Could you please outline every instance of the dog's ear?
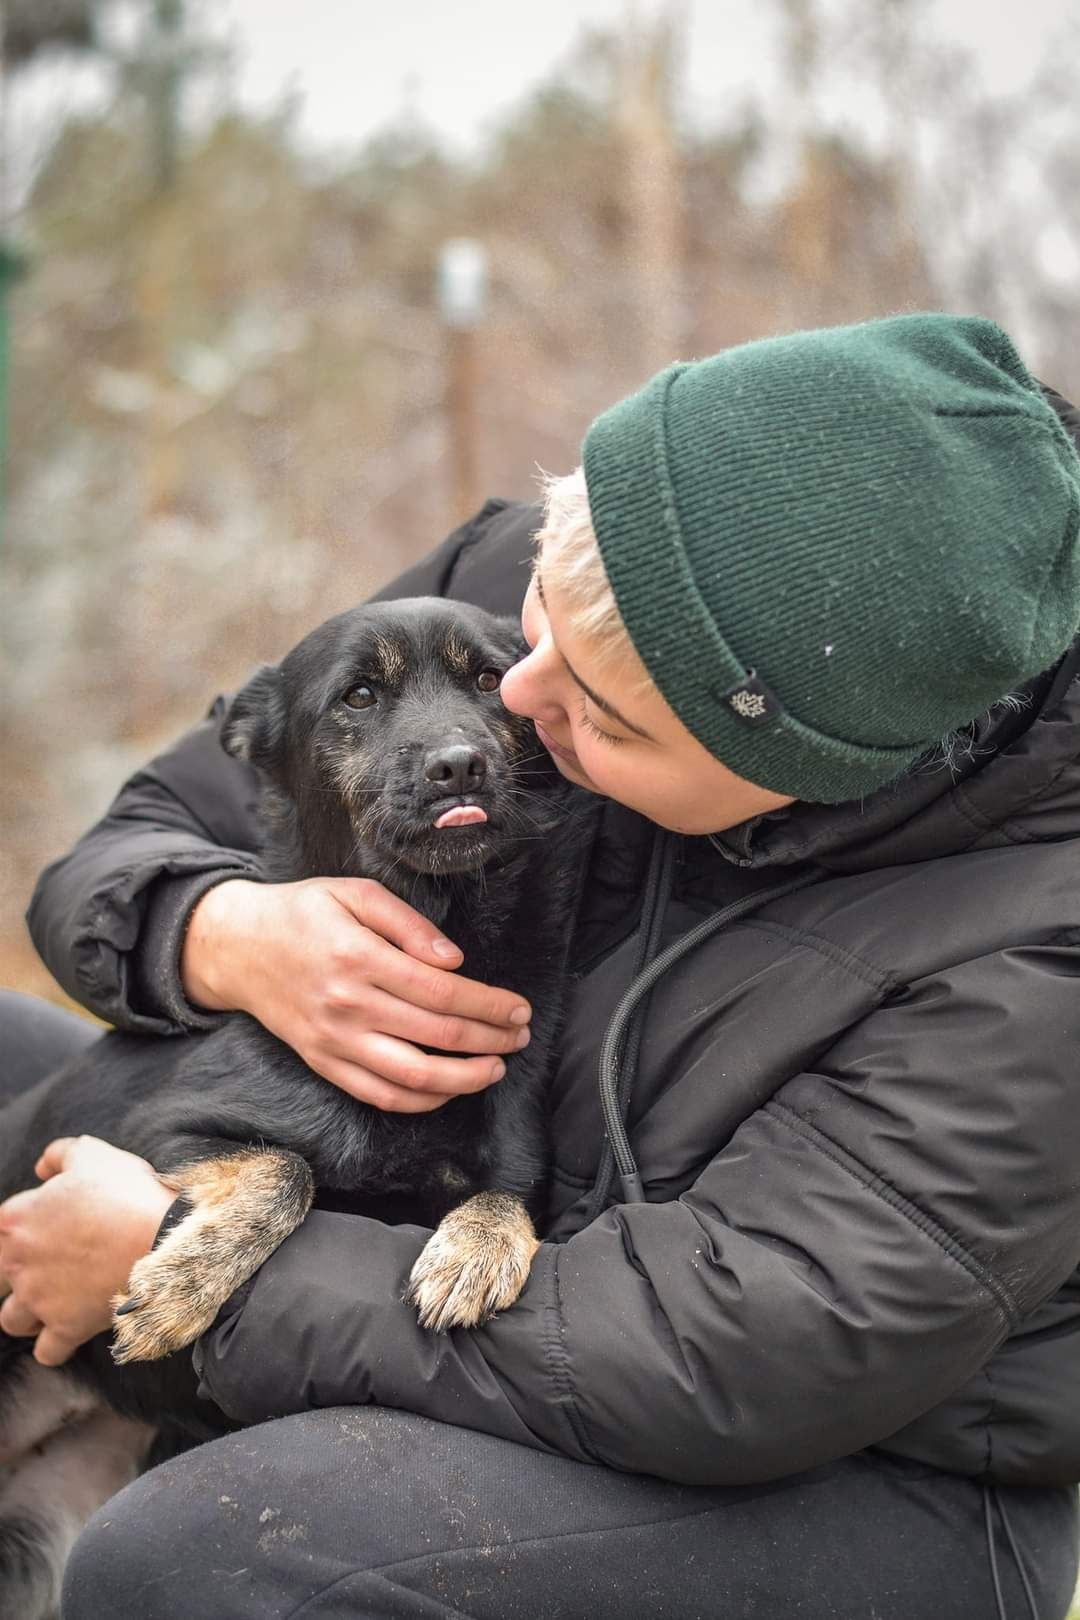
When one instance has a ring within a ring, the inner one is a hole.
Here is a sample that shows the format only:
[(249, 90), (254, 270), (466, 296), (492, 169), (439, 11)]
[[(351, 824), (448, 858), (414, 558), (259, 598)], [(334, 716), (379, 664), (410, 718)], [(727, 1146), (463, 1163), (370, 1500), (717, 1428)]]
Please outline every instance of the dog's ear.
[(511, 662), (518, 662), (527, 655), (531, 649), (522, 632), (520, 617), (499, 615), (490, 617), (491, 631), (505, 657)]
[(270, 768), (274, 763), (284, 740), (286, 713), (281, 668), (276, 665), (263, 665), (233, 699), (225, 718), (221, 733), (221, 745), (230, 755), (259, 767)]

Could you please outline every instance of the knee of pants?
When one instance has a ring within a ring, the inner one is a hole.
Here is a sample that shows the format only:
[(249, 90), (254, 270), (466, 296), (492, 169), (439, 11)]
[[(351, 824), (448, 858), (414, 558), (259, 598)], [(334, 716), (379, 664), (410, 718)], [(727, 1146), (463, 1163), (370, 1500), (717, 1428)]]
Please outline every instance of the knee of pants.
[(93, 1518), (73, 1547), (64, 1574), (62, 1608), (65, 1620), (87, 1620), (111, 1612), (118, 1617), (125, 1613), (123, 1594), (129, 1550), (138, 1550), (138, 1538), (124, 1538), (123, 1523), (107, 1516), (109, 1508)]
[(205, 1560), (199, 1555), (199, 1529), (188, 1520), (182, 1523), (158, 1488), (156, 1469), (119, 1492), (92, 1517), (76, 1541), (67, 1562), (62, 1591), (63, 1620), (155, 1620), (201, 1614), (195, 1603), (187, 1603)]

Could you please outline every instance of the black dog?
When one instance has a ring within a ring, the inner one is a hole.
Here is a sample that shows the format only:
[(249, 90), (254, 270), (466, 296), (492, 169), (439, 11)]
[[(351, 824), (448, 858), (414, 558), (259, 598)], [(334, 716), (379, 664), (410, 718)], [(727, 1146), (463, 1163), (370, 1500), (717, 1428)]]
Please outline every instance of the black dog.
[(90, 1342), (63, 1370), (45, 1372), (29, 1359), (30, 1342), (0, 1337), (0, 1465), (7, 1461), (9, 1493), (0, 1492), (0, 1611), (36, 1617), (49, 1609), (28, 1606), (34, 1565), (42, 1592), (63, 1556), (39, 1491), (24, 1502), (10, 1484), (67, 1416), (85, 1419), (95, 1396), (124, 1418), (164, 1427), (175, 1447), (226, 1429), (222, 1415), (196, 1398), (189, 1356), (177, 1354), (211, 1324), (220, 1306), (304, 1218), (316, 1194), (348, 1208), (437, 1226), (410, 1278), (409, 1293), (426, 1328), (472, 1327), (517, 1298), (537, 1245), (530, 1217), (545, 1190), (543, 1090), (561, 1009), (564, 960), (585, 826), (581, 795), (552, 774), (529, 723), (507, 712), (498, 696), (499, 678), (521, 653), (517, 624), (456, 603), (419, 598), (357, 609), (324, 623), (277, 665), (260, 670), (232, 703), (221, 737), (226, 750), (253, 765), (261, 782), (268, 880), (350, 875), (379, 881), (439, 925), (464, 951), (463, 973), (525, 994), (534, 1006), (531, 1044), (509, 1058), (503, 1082), (422, 1115), (385, 1113), (356, 1101), (309, 1070), (291, 1048), (241, 1013), (212, 1034), (174, 1040), (111, 1034), (0, 1115), (0, 1199), (35, 1183), (33, 1164), (54, 1136), (91, 1133), (148, 1158), (191, 1210), (134, 1269), (113, 1333)]

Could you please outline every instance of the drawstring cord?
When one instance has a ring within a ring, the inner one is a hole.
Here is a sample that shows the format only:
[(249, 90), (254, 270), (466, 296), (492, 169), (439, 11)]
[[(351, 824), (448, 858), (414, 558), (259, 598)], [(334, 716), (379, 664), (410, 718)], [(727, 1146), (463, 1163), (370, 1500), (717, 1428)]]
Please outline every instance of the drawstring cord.
[[(594, 1219), (606, 1205), (615, 1171), (616, 1157), (613, 1145), (617, 1138), (625, 1147), (623, 1162), (633, 1164), (624, 1124), (643, 1031), (646, 1002), (644, 997), (637, 1007), (627, 1035), (625, 1050), (616, 1055), (612, 1082), (615, 1093), (614, 1108), (609, 1112), (604, 1093), (604, 1058), (600, 1060), (601, 1101), (604, 1109), (607, 1132), (590, 1202), (589, 1220)], [(657, 952), (666, 905), (671, 892), (677, 837), (658, 827), (652, 843), (631, 976), (632, 985)], [(615, 1136), (612, 1132), (612, 1114), (615, 1119)]]
[(1008, 1620), (998, 1569), (992, 1509), (996, 1508), (1006, 1535), (1011, 1553), (1023, 1588), (1031, 1620), (1039, 1620), (1038, 1610), (1029, 1579), (1010, 1523), (1003, 1503), (994, 1486), (984, 1485), (983, 1490), (984, 1524), (991, 1576), (999, 1620)]
[(672, 836), (660, 830), (654, 843), (639, 934), (638, 957), (645, 962), (618, 1004), (605, 1033), (599, 1060), (599, 1086), (608, 1142), (594, 1186), (591, 1214), (593, 1218), (604, 1207), (612, 1180), (611, 1159), (617, 1171), (623, 1202), (644, 1202), (643, 1185), (629, 1141), (625, 1123), (640, 1045), (641, 1016), (647, 996), (666, 971), (711, 935), (747, 914), (816, 882), (822, 874), (816, 868), (779, 885), (747, 895), (708, 918), (677, 939), (652, 960), (648, 959), (658, 943), (663, 914), (672, 886), (674, 847)]

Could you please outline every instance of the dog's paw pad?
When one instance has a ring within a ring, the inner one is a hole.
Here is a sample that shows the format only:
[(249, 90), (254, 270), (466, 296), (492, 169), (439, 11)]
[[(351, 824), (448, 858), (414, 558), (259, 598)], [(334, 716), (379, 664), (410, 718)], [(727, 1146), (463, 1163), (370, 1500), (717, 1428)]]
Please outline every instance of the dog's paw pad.
[(457, 1231), (449, 1232), (440, 1227), (429, 1241), (413, 1267), (406, 1302), (416, 1306), (421, 1327), (441, 1333), (455, 1327), (477, 1327), (514, 1302), (526, 1282), (536, 1242), (522, 1234), (493, 1231), (471, 1223), (462, 1223)]

